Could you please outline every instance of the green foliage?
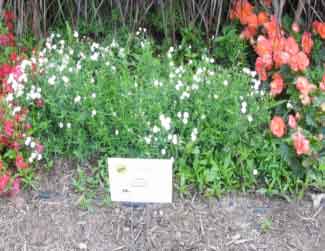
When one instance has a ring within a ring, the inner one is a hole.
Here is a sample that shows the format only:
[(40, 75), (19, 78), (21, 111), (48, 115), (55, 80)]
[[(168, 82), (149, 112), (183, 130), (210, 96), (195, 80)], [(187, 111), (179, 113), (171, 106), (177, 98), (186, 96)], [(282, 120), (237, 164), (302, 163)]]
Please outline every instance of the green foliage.
[(105, 160), (107, 156), (153, 158), (175, 158), (175, 172), (179, 191), (188, 193), (193, 185), (201, 192), (208, 196), (218, 196), (224, 192), (234, 189), (249, 190), (262, 187), (268, 194), (298, 192), (304, 185), (304, 177), (296, 176), (285, 163), (278, 150), (278, 143), (271, 140), (266, 130), (270, 115), (270, 109), (276, 105), (262, 90), (255, 90), (253, 84), (255, 74), (249, 73), (234, 65), (226, 69), (216, 65), (205, 49), (186, 47), (186, 43), (178, 48), (169, 48), (165, 57), (157, 56), (153, 45), (142, 33), (130, 43), (123, 40), (120, 44), (114, 39), (106, 44), (80, 41), (73, 32), (71, 44), (64, 41), (59, 34), (53, 35), (46, 41), (46, 47), (35, 60), (43, 62), (41, 68), (42, 74), (36, 76), (32, 82), (26, 84), (27, 89), (34, 85), (41, 88), (45, 104), (42, 110), (31, 109), (33, 127), (46, 146), (47, 155), (50, 160), (53, 155), (72, 156), (82, 164), (92, 156), (100, 156), (101, 165), (92, 167), (90, 175), (80, 169), (74, 183), (74, 188), (84, 194), (82, 200), (85, 204), (94, 197), (93, 190), (98, 188), (104, 181)]
[(238, 36), (238, 31), (234, 25), (228, 25), (230, 26), (225, 26), (222, 32), (222, 35), (220, 35), (213, 40), (213, 55), (217, 58), (217, 62), (223, 65), (230, 66), (236, 64), (244, 65), (248, 65), (249, 47), (246, 42)]

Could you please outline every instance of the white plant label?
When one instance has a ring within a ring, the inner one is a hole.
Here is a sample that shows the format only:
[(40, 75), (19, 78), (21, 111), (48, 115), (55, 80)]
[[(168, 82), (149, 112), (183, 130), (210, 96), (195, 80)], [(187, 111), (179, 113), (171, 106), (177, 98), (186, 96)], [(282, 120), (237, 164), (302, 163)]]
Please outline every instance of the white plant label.
[(112, 201), (145, 203), (172, 203), (172, 169), (173, 161), (164, 159), (140, 159), (118, 158), (108, 158), (108, 166), (110, 187), (111, 197)]

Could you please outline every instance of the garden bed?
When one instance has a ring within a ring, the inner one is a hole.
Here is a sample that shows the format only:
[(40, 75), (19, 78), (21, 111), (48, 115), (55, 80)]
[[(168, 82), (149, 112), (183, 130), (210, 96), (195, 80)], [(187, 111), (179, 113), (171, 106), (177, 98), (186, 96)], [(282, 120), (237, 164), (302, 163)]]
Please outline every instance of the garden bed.
[(196, 195), (190, 198), (180, 198), (176, 195), (173, 204), (149, 204), (144, 207), (133, 208), (116, 203), (103, 206), (94, 202), (88, 210), (82, 209), (75, 204), (80, 198), (80, 194), (74, 193), (71, 184), (75, 171), (68, 163), (58, 162), (49, 174), (42, 176), (38, 189), (20, 194), (14, 201), (0, 200), (0, 250), (26, 250), (31, 251), (60, 250), (116, 250), (221, 250), (255, 250), (282, 251), (286, 250), (323, 251), (325, 244), (325, 210), (313, 208), (311, 200), (307, 198), (296, 202), (289, 202), (275, 198), (271, 199), (254, 194), (227, 194), (221, 200), (213, 199), (208, 200)]

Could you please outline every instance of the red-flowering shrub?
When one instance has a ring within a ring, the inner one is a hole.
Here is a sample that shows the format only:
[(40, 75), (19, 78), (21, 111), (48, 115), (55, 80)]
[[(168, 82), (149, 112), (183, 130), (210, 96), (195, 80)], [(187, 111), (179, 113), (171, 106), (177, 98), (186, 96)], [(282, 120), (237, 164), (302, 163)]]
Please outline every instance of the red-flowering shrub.
[[(239, 0), (234, 3), (230, 16), (232, 20), (238, 20), (243, 27), (242, 38), (249, 40), (256, 53), (255, 69), (260, 78), (268, 88), (272, 96), (278, 100), (281, 101), (274, 111), (274, 116), (271, 120), (270, 125), (270, 129), (273, 135), (281, 139), (283, 145), (291, 145), (294, 151), (287, 147), (282, 147), (288, 155), (288, 152), (295, 152), (295, 156), (286, 156), (290, 164), (308, 166), (323, 169), (325, 164), (325, 73), (322, 79), (316, 78), (317, 83), (315, 83), (315, 71), (319, 70), (319, 64), (313, 66), (313, 50), (315, 46), (315, 39), (325, 39), (325, 23), (317, 21), (312, 24), (314, 35), (306, 30), (301, 33), (298, 23), (292, 23), (291, 30), (278, 23), (274, 15), (262, 11), (258, 12), (256, 8), (247, 0)], [(267, 4), (271, 1), (263, 1)]]
[(14, 16), (12, 12), (8, 11), (4, 11), (3, 16), (5, 27), (2, 27), (0, 20), (0, 51), (1, 55), (0, 66), (0, 146), (0, 195), (16, 195), (20, 190), (20, 184), (22, 180), (24, 181), (25, 175), (30, 174), (30, 168), (34, 161), (41, 159), (43, 149), (41, 145), (37, 140), (32, 138), (32, 129), (28, 121), (28, 108), (20, 106), (19, 98), (25, 95), (24, 88), (24, 84), (27, 76), (25, 72), (31, 64), (31, 63), (18, 54), (18, 48), (15, 47), (15, 38), (13, 34), (14, 24)]

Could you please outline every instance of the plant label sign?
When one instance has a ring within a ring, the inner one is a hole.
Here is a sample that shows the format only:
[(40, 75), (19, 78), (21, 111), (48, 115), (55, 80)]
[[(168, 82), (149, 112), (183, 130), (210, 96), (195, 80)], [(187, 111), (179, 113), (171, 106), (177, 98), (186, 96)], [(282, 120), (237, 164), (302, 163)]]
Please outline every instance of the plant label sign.
[(172, 203), (172, 169), (173, 161), (165, 159), (141, 159), (119, 158), (108, 158), (108, 167), (111, 197), (112, 201), (144, 203)]

